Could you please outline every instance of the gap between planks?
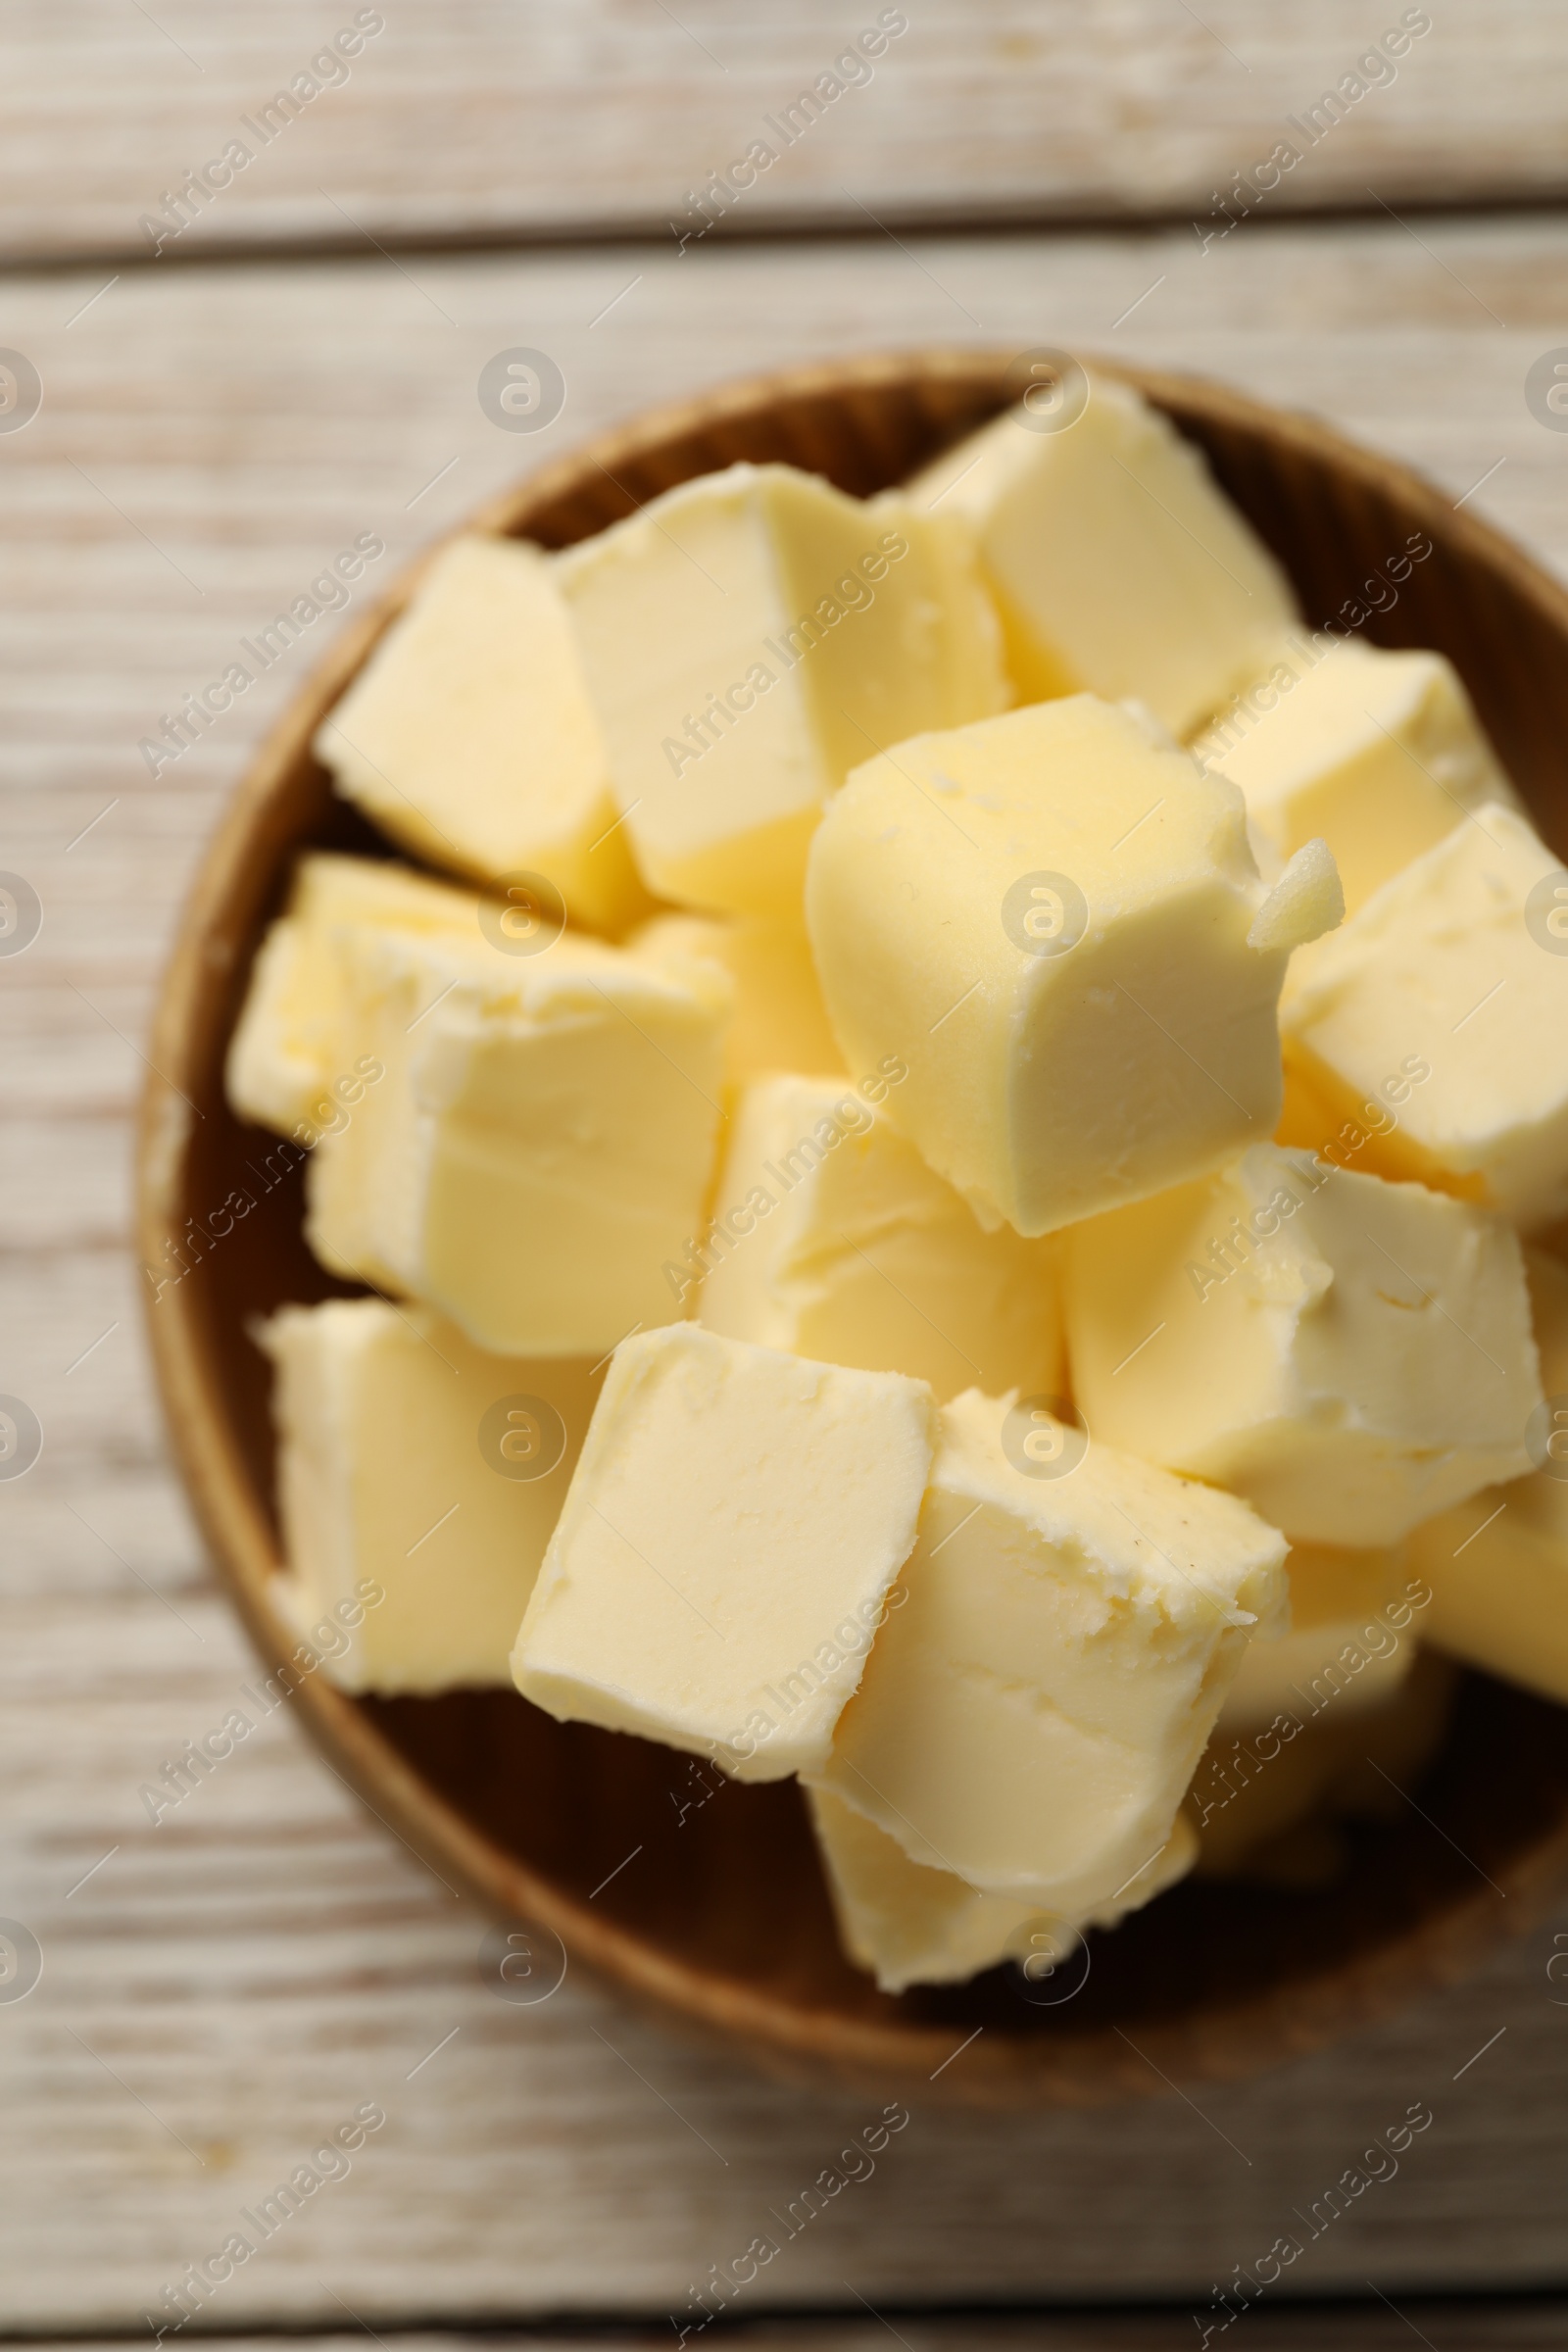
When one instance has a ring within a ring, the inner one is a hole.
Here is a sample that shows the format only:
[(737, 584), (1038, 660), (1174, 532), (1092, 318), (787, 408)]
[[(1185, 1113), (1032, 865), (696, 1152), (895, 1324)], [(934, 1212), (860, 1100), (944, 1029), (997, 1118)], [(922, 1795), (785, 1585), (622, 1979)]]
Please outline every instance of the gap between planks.
[[(112, 244), (0, 254), (0, 279), (70, 277), (102, 270), (139, 275), (256, 266), (367, 264), (390, 258), (537, 258), (611, 250), (667, 253), (675, 249), (673, 237), (639, 214), (616, 220), (549, 223), (532, 232), (515, 224), (424, 232), (390, 229), (371, 243), (362, 236), (233, 236), (195, 242), (155, 255), (143, 246)], [(710, 250), (797, 245), (880, 248), (891, 232), (930, 239), (985, 240), (1043, 239), (1064, 242), (1089, 236), (1136, 239), (1192, 226), (1193, 210), (1178, 206), (1113, 211), (1049, 202), (1036, 207), (887, 208), (871, 228), (851, 214), (776, 213), (736, 225), (715, 223)], [(1439, 226), (1507, 220), (1568, 220), (1568, 182), (1563, 184), (1524, 192), (1499, 190), (1459, 197), (1405, 197), (1397, 215)], [(1388, 209), (1374, 204), (1284, 205), (1248, 220), (1249, 235), (1315, 227), (1387, 226)]]

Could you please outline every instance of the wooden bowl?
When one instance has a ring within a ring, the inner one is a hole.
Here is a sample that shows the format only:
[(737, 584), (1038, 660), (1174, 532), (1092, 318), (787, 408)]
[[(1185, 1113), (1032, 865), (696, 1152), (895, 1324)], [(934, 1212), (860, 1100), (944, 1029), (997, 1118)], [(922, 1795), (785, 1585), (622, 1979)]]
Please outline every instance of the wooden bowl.
[[(326, 1755), (387, 1824), (499, 1919), (533, 1922), (635, 1999), (748, 2053), (771, 2072), (974, 2102), (1089, 2104), (1250, 2073), (1323, 2043), (1472, 1967), (1498, 1939), (1531, 1924), (1568, 1878), (1568, 1714), (1480, 1676), (1467, 1676), (1447, 1744), (1401, 1820), (1354, 1832), (1348, 1870), (1322, 1891), (1291, 1893), (1188, 1882), (1092, 1947), (1092, 1971), (1074, 1998), (1036, 2007), (1002, 1969), (962, 1986), (885, 1996), (841, 1957), (799, 1788), (727, 1785), (682, 1819), (673, 1799), (696, 1793), (686, 1757), (635, 1739), (555, 1722), (512, 1692), (458, 1692), (435, 1699), (353, 1699), (314, 1674), (295, 1702)], [(269, 1666), (293, 1644), (267, 1592), (279, 1559), (267, 1364), (245, 1333), (254, 1314), (339, 1292), (304, 1247), (297, 1171), (220, 1237), (215, 1213), (269, 1143), (226, 1109), (221, 1066), (255, 949), (302, 847), (371, 843), (308, 749), (316, 727), (410, 592), (416, 565), (379, 609), (353, 622), (270, 740), (229, 807), (187, 906), (156, 1019), (139, 1152), (139, 1228), (158, 1378), (184, 1478), (213, 1553)], [(1357, 617), (1378, 644), (1439, 647), (1453, 660), (1547, 837), (1568, 848), (1561, 746), (1568, 740), (1568, 596), (1512, 546), (1416, 476), (1318, 426), (1198, 381), (1105, 368), (1135, 383), (1204, 449), (1219, 479), (1288, 567), (1309, 621)], [(1006, 403), (1009, 354), (943, 350), (815, 367), (741, 383), (599, 436), (481, 512), (476, 524), (559, 547), (602, 528), (669, 485), (739, 460), (792, 462), (861, 495), (886, 487)], [(174, 1244), (208, 1230), (196, 1270), (157, 1295)], [(1432, 551), (1393, 579), (1413, 533)]]

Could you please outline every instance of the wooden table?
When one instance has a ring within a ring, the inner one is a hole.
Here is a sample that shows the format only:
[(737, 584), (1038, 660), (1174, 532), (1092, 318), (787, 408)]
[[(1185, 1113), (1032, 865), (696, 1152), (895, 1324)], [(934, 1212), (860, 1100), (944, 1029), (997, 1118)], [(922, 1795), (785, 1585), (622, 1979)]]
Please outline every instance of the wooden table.
[[(21, 2335), (141, 2336), (170, 2286), (364, 2101), (386, 2123), (212, 2298), (208, 2326), (449, 2343), (474, 2323), (670, 2343), (697, 2285), (830, 2162), (864, 2105), (773, 2086), (637, 2022), (577, 1975), (536, 2010), (494, 2000), (474, 1967), (482, 1926), (357, 1805), (281, 1714), (156, 1826), (141, 1787), (224, 1711), (252, 1662), (206, 1571), (166, 1460), (127, 1250), (128, 1129), (152, 991), (179, 898), (223, 795), (315, 655), (308, 635), (177, 760), (153, 773), (139, 744), (360, 532), (386, 542), (362, 593), (478, 499), (605, 420), (717, 377), (813, 355), (939, 340), (1067, 344), (1213, 373), (1397, 450), (1568, 571), (1568, 444), (1525, 406), (1526, 369), (1568, 337), (1568, 30), (1546, 7), (1452, 2), (1222, 241), (1217, 197), (1348, 72), (1384, 21), (1330, 0), (1309, 13), (1232, 0), (923, 4), (707, 237), (677, 244), (692, 190), (824, 74), (877, 9), (583, 0), (569, 11), (492, 0), (387, 0), (384, 27), (157, 252), (142, 218), (356, 18), (309, 0), (245, 11), (198, 0), (12, 0), (0, 336), (42, 379), (40, 414), (0, 440), (7, 548), (1, 861), (41, 895), (42, 936), (0, 969), (0, 1383), (41, 1417), (43, 1459), (0, 1494), (0, 1909), (38, 1938), (44, 1974), (26, 2000), (0, 2003), (0, 2326)], [(1547, 1975), (1565, 1931), (1546, 1927), (1445, 1998), (1251, 2086), (1088, 2117), (993, 2118), (919, 2107), (877, 2170), (790, 2244), (737, 2312), (768, 2346), (1190, 2344), (1210, 2298), (1416, 2098), (1436, 2125), (1289, 2276), (1299, 2297), (1351, 2297), (1333, 2322), (1344, 2344), (1561, 2342), (1568, 2137), (1568, 1989)], [(474, 397), (483, 362), (519, 342), (550, 351), (568, 383), (564, 414), (533, 442), (496, 430)], [(1257, 2352), (1327, 2325), (1279, 2297), (1246, 2323)]]

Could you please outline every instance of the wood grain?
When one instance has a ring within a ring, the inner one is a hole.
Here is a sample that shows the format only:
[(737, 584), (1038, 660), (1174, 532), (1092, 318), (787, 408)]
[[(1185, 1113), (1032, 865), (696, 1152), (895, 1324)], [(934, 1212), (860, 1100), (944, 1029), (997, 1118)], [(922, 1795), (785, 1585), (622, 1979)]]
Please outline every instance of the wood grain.
[(297, 239), (368, 250), (368, 241), (638, 232), (662, 241), (699, 222), (687, 194), (761, 139), (777, 156), (729, 210), (736, 233), (808, 225), (855, 229), (934, 221), (1211, 215), (1214, 195), (1290, 138), (1302, 157), (1263, 201), (1267, 213), (1488, 198), (1560, 199), (1568, 183), (1568, 59), (1551, 0), (1445, 0), (1426, 34), (1315, 143), (1288, 125), (1340, 84), (1402, 10), (1322, 0), (1308, 10), (1248, 0), (1115, 0), (1089, 10), (1067, 0), (918, 0), (865, 80), (844, 89), (793, 142), (781, 117), (885, 11), (820, 0), (765, 11), (731, 0), (398, 0), (337, 86), (326, 86), (268, 142), (243, 126), (357, 16), (349, 0), (274, 0), (266, 10), (214, 9), (207, 0), (162, 0), (150, 10), (112, 0), (12, 0), (0, 132), (0, 249), (15, 257), (149, 255), (141, 218), (237, 134), (254, 155), (162, 257)]
[[(1536, 223), (1258, 234), (1194, 262), (1181, 238), (924, 241), (899, 249), (705, 254), (700, 276), (641, 255), (416, 263), (416, 285), (387, 262), (126, 280), (68, 328), (101, 279), (49, 277), (13, 285), (7, 332), (41, 368), (46, 407), (25, 432), (0, 438), (8, 543), (0, 589), (13, 660), (0, 686), (0, 863), (34, 878), (46, 907), (37, 944), (0, 968), (0, 1385), (36, 1404), (47, 1450), (28, 1478), (1, 1488), (0, 1909), (30, 1924), (47, 1953), (38, 1990), (0, 2012), (0, 2305), (12, 2329), (142, 2328), (141, 2311), (360, 2099), (381, 2098), (388, 2126), (223, 2293), (214, 2324), (345, 2326), (335, 2295), (373, 2325), (595, 2311), (663, 2315), (832, 2160), (861, 2110), (760, 2084), (642, 2027), (574, 1978), (538, 2011), (506, 2008), (477, 1983), (478, 1923), (420, 1874), (276, 1717), (156, 1830), (136, 1790), (184, 1740), (220, 1720), (252, 1663), (210, 1588), (166, 1469), (141, 1355), (127, 1248), (126, 1132), (151, 987), (193, 858), (226, 786), (312, 655), (307, 640), (176, 763), (149, 777), (136, 740), (361, 530), (380, 531), (391, 563), (515, 472), (616, 415), (729, 372), (852, 347), (972, 335), (1106, 345), (1305, 407), (1428, 467), (1458, 497), (1502, 461), (1473, 500), (1568, 572), (1568, 445), (1530, 416), (1521, 386), (1532, 359), (1568, 338), (1568, 233)], [(1104, 2118), (986, 2121), (922, 2109), (865, 2180), (788, 2245), (761, 2281), (777, 2303), (854, 2308), (846, 2278), (881, 2310), (917, 2300), (1207, 2293), (1271, 2242), (1415, 2098), (1438, 2116), (1391, 2182), (1368, 2193), (1295, 2269), (1303, 2293), (1549, 2283), (1559, 2275), (1568, 2046), (1544, 1930), (1468, 1986), (1250, 2089)], [(569, 382), (566, 414), (536, 445), (491, 427), (472, 392), (483, 360), (517, 339), (557, 349)]]

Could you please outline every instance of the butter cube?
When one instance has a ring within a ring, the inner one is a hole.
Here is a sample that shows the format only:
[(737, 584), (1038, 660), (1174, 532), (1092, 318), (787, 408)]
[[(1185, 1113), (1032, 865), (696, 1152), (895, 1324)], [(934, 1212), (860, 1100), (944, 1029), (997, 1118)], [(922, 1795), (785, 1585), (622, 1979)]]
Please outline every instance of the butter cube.
[(512, 1659), (521, 1692), (559, 1719), (587, 1721), (710, 1757), (740, 1781), (771, 1781), (823, 1764), (841, 1712), (855, 1690), (891, 1587), (911, 1548), (932, 1453), (932, 1399), (921, 1382), (811, 1363), (718, 1337), (688, 1324), (637, 1336), (618, 1347)]
[(1410, 1624), (1412, 1606), (1426, 1604), (1426, 1587), (1410, 1577), (1403, 1544), (1369, 1550), (1315, 1544), (1293, 1544), (1287, 1564), (1290, 1599), (1290, 1624), (1251, 1641), (1222, 1703), (1215, 1735), (1250, 1733), (1283, 1714), (1311, 1717), (1332, 1704), (1338, 1716), (1354, 1714), (1381, 1703), (1403, 1681), (1415, 1657), (1414, 1642), (1401, 1631)]
[(1568, 1704), (1568, 1273), (1544, 1251), (1527, 1251), (1527, 1266), (1545, 1400), (1527, 1430), (1526, 1445), (1535, 1467), (1527, 1476), (1478, 1494), (1416, 1531), (1411, 1540), (1410, 1562), (1430, 1586), (1433, 1597), (1424, 1625), (1425, 1637), (1453, 1657)]
[(307, 1143), (341, 1119), (343, 1087), (356, 1075), (345, 1064), (342, 1043), (342, 993), (332, 937), (338, 924), (356, 922), (411, 931), (475, 932), (478, 903), (473, 896), (393, 863), (328, 853), (312, 853), (299, 860), (286, 911), (269, 927), (255, 959), (242, 1011), (230, 1044), (225, 1072), (227, 1099), (238, 1115)]
[(1080, 1938), (1043, 1908), (1024, 1899), (978, 1891), (953, 1873), (911, 1861), (895, 1838), (823, 1788), (807, 1791), (841, 1945), (854, 1964), (874, 1975), (880, 1991), (896, 1994), (918, 1983), (959, 1983), (1002, 1962), (1029, 1957), (1049, 1940), (1051, 1961), (1067, 1957)]
[(880, 1990), (896, 1994), (918, 1983), (957, 1983), (1007, 1960), (1020, 1961), (1032, 1982), (1040, 1983), (1073, 1952), (1088, 1927), (1111, 1928), (1184, 1875), (1198, 1853), (1198, 1835), (1180, 1814), (1165, 1846), (1122, 1897), (1080, 1922), (1068, 1922), (1042, 1905), (979, 1891), (952, 1873), (911, 1861), (894, 1838), (823, 1788), (809, 1789), (810, 1809), (841, 1940), (850, 1958), (875, 1976)]
[(976, 575), (970, 539), (960, 523), (921, 515), (895, 498), (862, 503), (788, 466), (740, 465), (681, 485), (556, 560), (610, 752), (612, 783), (644, 874), (662, 896), (709, 908), (775, 912), (797, 906), (807, 848), (823, 804), (851, 767), (877, 749), (927, 727), (952, 725), (1002, 709), (1006, 699), (996, 620)]
[(912, 1861), (956, 1875), (982, 1891), (1041, 1904), (1070, 1920), (1111, 1904), (1160, 1852), (1250, 1632), (1285, 1603), (1285, 1540), (1239, 1501), (1091, 1443), (1086, 1452), (1025, 1448), (1038, 1432), (1022, 1407), (970, 1391), (943, 1409), (941, 1442), (914, 1552), (899, 1583), (908, 1595), (880, 1629), (860, 1690), (844, 1714), (820, 1784), (896, 1839)]
[(1271, 645), (1296, 616), (1291, 591), (1280, 566), (1212, 479), (1201, 454), (1131, 388), (1094, 374), (1081, 415), (1056, 430), (1042, 430), (1035, 398), (956, 445), (912, 481), (908, 495), (934, 513), (964, 515), (977, 534), (983, 569), (1003, 618), (1008, 664), (1021, 699), (1028, 702), (1086, 689), (1110, 701), (1136, 697), (1178, 735), (1186, 733), (1262, 665)]
[(1490, 802), (1512, 803), (1513, 793), (1452, 665), (1436, 652), (1383, 651), (1350, 639), (1334, 644), (1299, 637), (1281, 647), (1269, 673), (1194, 743), (1195, 756), (1241, 787), (1260, 863), (1283, 862), (1311, 838), (1324, 838), (1337, 863), (1348, 908), (1353, 912), (1388, 879), (1449, 833), (1460, 818)]
[(712, 1331), (804, 1356), (923, 1379), (942, 1399), (971, 1386), (1060, 1396), (1066, 1385), (1054, 1244), (1023, 1240), (1008, 1229), (984, 1233), (966, 1204), (863, 1095), (831, 1078), (775, 1075), (748, 1086), (736, 1103), (705, 1247), (713, 1263), (702, 1291), (700, 1320)]
[(627, 949), (658, 962), (697, 957), (715, 963), (728, 975), (734, 989), (734, 1009), (725, 1040), (724, 1078), (728, 1086), (738, 1086), (766, 1071), (840, 1071), (843, 1062), (823, 1004), (804, 922), (798, 908), (774, 917), (751, 916), (728, 921), (693, 913), (657, 915), (628, 938)]
[(347, 1124), (322, 1138), (307, 1169), (307, 1238), (324, 1264), (434, 1304), (477, 1345), (505, 1354), (600, 1356), (636, 1326), (662, 1323), (681, 1311), (661, 1269), (700, 1226), (714, 1156), (727, 984), (711, 966), (693, 964), (682, 976), (569, 931), (538, 955), (513, 955), (479, 935), (404, 935), (346, 925), (337, 934), (350, 1046), (384, 1070)]
[(321, 1668), (339, 1687), (358, 1691), (431, 1693), (459, 1686), (510, 1686), (509, 1656), (588, 1426), (595, 1384), (586, 1361), (531, 1362), (484, 1354), (427, 1310), (359, 1298), (279, 1309), (258, 1335), (274, 1367), (273, 1414), (279, 1441), (279, 1493), (287, 1571), (284, 1601), (308, 1638), (326, 1651)]
[(1568, 884), (1557, 861), (1521, 815), (1493, 803), (1465, 820), (1383, 887), (1313, 958), (1310, 971), (1281, 1012), (1288, 1054), (1301, 1063), (1307, 1083), (1348, 1118), (1401, 1071), (1423, 1066), (1430, 1074), (1390, 1099), (1397, 1103), (1396, 1124), (1368, 1148), (1367, 1162), (1479, 1201), (1530, 1229), (1568, 1214)]
[(424, 573), (410, 604), (317, 732), (314, 748), (343, 793), (397, 841), (435, 863), (483, 882), (505, 882), (521, 873), (542, 875), (561, 893), (572, 921), (616, 934), (646, 911), (649, 904), (610, 796), (607, 750), (589, 699), (575, 634), (550, 558), (524, 541), (465, 536), (449, 542)]
[(1541, 1396), (1519, 1242), (1501, 1221), (1448, 1198), (1267, 1145), (1253, 1148), (1231, 1169), (1080, 1227), (1064, 1245), (1064, 1297), (1074, 1397), (1096, 1439), (1235, 1490), (1295, 1540), (1362, 1548), (1391, 1544), (1451, 1501), (1528, 1467), (1522, 1433)]
[(828, 1011), (851, 1069), (871, 1070), (891, 1055), (908, 1066), (891, 1112), (932, 1166), (963, 1195), (982, 1222), (1035, 1237), (1219, 1164), (1272, 1132), (1282, 1102), (1276, 1004), (1289, 951), (1322, 919), (1321, 892), (1301, 898), (1293, 872), (1267, 895), (1247, 843), (1243, 806), (1235, 786), (1200, 775), (1185, 753), (1157, 749), (1134, 716), (1086, 695), (1036, 706), (949, 733), (922, 736), (859, 767), (830, 808), (811, 850), (807, 917)]

